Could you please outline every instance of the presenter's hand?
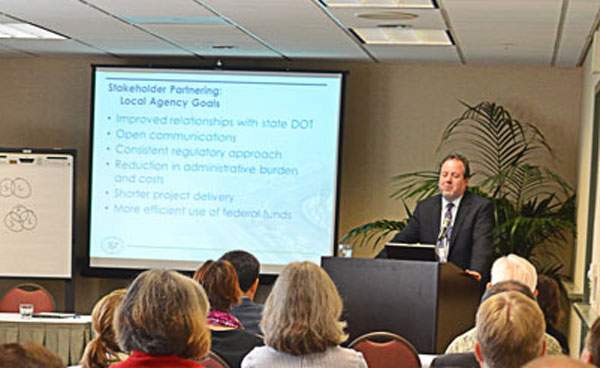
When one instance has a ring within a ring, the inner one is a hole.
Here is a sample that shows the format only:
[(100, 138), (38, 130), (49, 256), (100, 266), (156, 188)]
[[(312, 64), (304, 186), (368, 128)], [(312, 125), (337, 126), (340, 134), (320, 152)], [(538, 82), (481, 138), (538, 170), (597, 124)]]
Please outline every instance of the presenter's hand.
[(479, 272), (467, 269), (467, 270), (464, 272), (473, 278), (478, 281), (481, 281), (482, 276), (481, 275)]

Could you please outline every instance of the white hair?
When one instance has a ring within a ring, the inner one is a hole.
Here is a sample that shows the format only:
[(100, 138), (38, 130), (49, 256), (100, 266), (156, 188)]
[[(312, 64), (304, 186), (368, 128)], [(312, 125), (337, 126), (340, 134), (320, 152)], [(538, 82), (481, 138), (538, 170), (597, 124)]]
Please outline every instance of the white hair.
[(537, 272), (534, 266), (526, 259), (514, 254), (509, 254), (508, 256), (500, 257), (493, 263), (491, 271), (491, 284), (493, 285), (499, 282), (506, 281), (517, 281), (527, 286), (534, 292), (537, 286)]

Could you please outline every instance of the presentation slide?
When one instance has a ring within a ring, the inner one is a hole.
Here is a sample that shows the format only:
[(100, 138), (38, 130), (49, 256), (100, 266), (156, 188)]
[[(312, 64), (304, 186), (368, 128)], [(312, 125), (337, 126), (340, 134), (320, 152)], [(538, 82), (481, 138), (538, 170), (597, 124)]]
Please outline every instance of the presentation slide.
[(94, 70), (90, 205), (90, 267), (135, 269), (157, 267), (194, 271), (205, 260), (218, 258), (227, 250), (242, 249), (256, 255), (262, 265), (262, 273), (276, 273), (289, 262), (309, 260), (319, 264), (321, 256), (332, 255), (335, 239), (339, 144), (343, 73), (239, 71), (105, 67), (95, 66)]

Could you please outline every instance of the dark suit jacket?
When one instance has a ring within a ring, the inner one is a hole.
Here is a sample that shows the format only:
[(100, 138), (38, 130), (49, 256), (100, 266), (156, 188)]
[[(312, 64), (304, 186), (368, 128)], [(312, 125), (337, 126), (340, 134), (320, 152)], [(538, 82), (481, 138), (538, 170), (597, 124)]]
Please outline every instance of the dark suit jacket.
[(471, 352), (472, 353), (464, 353), (444, 354), (437, 357), (432, 360), (430, 367), (445, 367), (468, 368), (479, 368), (480, 366), (476, 359), (475, 354)]
[[(460, 202), (452, 230), (452, 235), (450, 241), (450, 250), (449, 261), (464, 269), (469, 269), (477, 271), (481, 274), (484, 280), (488, 279), (493, 255), (493, 242), (492, 238), (494, 224), (493, 205), (492, 201), (467, 191)], [(391, 242), (410, 243), (435, 244), (440, 231), (442, 198), (440, 194), (420, 201), (417, 205), (405, 228), (393, 238)]]

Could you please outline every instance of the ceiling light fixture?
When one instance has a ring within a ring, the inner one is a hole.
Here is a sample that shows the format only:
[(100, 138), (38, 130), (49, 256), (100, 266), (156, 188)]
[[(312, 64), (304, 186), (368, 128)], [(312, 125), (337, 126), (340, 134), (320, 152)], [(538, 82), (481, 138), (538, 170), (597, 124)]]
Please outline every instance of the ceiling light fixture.
[(5, 24), (0, 24), (0, 38), (7, 39), (32, 39), (63, 40), (67, 38), (56, 33), (51, 32), (39, 27), (26, 23), (7, 23)]
[(452, 41), (448, 34), (445, 30), (422, 30), (395, 28), (354, 28), (353, 30), (362, 40), (365, 44), (374, 45), (388, 45), (441, 46), (448, 46), (453, 45)]
[(404, 12), (394, 11), (386, 11), (382, 12), (378, 12), (372, 13), (373, 12), (365, 13), (357, 13), (355, 16), (358, 18), (373, 20), (412, 20), (418, 18), (418, 15)]
[(331, 7), (373, 7), (396, 8), (409, 8), (432, 9), (437, 8), (432, 0), (322, 0), (325, 5)]

